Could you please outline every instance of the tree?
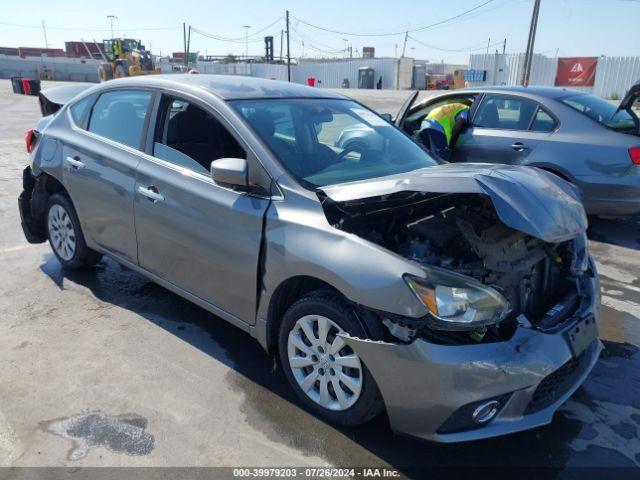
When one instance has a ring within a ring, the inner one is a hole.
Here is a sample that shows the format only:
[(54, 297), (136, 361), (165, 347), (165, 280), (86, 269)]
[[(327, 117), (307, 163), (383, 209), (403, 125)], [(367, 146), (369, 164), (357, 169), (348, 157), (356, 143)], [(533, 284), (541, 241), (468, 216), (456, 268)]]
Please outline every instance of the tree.
[(236, 56), (232, 54), (228, 54), (222, 61), (224, 63), (236, 63), (237, 61), (237, 60)]

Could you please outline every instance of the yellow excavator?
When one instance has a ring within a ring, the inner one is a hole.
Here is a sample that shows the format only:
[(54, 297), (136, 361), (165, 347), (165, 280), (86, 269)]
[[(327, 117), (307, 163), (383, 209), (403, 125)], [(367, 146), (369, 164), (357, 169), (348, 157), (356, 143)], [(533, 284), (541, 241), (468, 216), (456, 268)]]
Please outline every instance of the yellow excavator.
[(160, 68), (154, 66), (150, 52), (147, 52), (139, 40), (120, 38), (114, 38), (103, 41), (103, 57), (104, 61), (98, 68), (98, 73), (99, 81), (102, 82), (115, 78), (119, 78), (131, 76), (160, 73)]

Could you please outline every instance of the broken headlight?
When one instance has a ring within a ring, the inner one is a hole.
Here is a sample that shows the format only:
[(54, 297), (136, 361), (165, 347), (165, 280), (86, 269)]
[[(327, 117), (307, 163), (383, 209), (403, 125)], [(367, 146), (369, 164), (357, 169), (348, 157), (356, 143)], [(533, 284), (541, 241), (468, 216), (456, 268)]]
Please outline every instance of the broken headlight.
[(504, 319), (509, 310), (509, 305), (506, 299), (497, 291), (480, 283), (469, 277), (435, 268), (428, 268), (428, 279), (423, 279), (408, 275), (404, 277), (409, 287), (420, 301), (424, 304), (431, 314), (431, 326), (445, 330), (469, 330), (498, 323)]

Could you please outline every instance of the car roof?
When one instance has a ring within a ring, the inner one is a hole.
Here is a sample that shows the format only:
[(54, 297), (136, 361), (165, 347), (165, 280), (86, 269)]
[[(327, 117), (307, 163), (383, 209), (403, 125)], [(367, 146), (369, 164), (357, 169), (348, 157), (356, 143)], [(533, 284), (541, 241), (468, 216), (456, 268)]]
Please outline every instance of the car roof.
[(575, 94), (581, 94), (586, 93), (576, 90), (559, 87), (531, 86), (527, 87), (521, 86), (487, 86), (485, 87), (471, 87), (459, 90), (457, 91), (463, 91), (489, 93), (493, 92), (500, 93), (512, 93), (524, 95), (538, 96), (555, 99)]
[(180, 85), (194, 87), (207, 91), (224, 100), (290, 98), (313, 98), (336, 99), (348, 99), (343, 95), (323, 89), (314, 88), (294, 83), (237, 75), (189, 74), (159, 74), (157, 75), (149, 75), (119, 79), (106, 82), (105, 86), (113, 85), (117, 82), (121, 85), (144, 85), (150, 87), (176, 86)]

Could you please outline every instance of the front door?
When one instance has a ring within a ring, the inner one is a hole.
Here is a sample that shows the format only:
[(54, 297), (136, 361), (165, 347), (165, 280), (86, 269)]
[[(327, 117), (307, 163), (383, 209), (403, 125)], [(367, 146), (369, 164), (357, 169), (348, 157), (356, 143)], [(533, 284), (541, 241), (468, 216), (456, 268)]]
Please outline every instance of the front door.
[(63, 145), (63, 178), (79, 217), (83, 232), (90, 246), (100, 247), (133, 263), (137, 263), (137, 247), (133, 211), (133, 200), (136, 169), (141, 154), (140, 149), (145, 123), (150, 107), (153, 94), (149, 91), (113, 90), (100, 95), (88, 116), (88, 121), (76, 116), (78, 129), (70, 129), (61, 137)]
[(138, 167), (134, 207), (140, 266), (227, 313), (248, 323), (255, 321), (258, 262), (264, 215), (270, 200), (219, 186), (212, 181), (209, 172), (211, 162), (219, 158), (246, 158), (245, 151), (225, 127), (221, 119), (202, 107), (178, 98), (165, 96), (159, 104), (153, 146)]

